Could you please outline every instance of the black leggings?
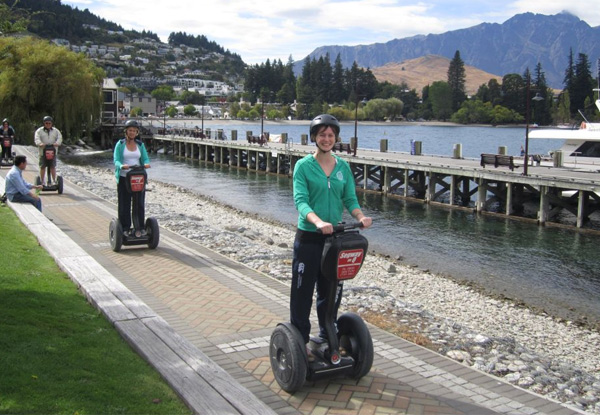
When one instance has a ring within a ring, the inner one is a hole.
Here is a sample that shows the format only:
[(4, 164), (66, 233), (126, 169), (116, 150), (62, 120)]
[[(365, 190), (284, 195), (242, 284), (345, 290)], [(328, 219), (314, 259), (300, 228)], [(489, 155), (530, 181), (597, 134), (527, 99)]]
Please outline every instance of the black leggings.
[(132, 203), (133, 194), (128, 192), (126, 184), (126, 177), (120, 177), (118, 184), (118, 217), (124, 231), (128, 231), (132, 226), (132, 215), (137, 215), (141, 229), (144, 229), (145, 213), (145, 191), (140, 193), (140, 202), (138, 205), (137, 213), (132, 211), (133, 204)]

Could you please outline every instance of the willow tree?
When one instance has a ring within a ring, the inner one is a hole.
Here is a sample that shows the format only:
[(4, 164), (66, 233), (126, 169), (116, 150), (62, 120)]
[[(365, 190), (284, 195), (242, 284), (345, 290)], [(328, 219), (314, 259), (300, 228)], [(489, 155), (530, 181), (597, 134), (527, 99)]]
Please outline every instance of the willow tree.
[(18, 139), (22, 142), (29, 143), (33, 142), (33, 132), (45, 115), (51, 115), (68, 143), (79, 139), (84, 131), (89, 131), (101, 116), (103, 71), (82, 55), (75, 53), (46, 41), (28, 37), (22, 38), (0, 37), (0, 50), (4, 53), (0, 54), (0, 116), (9, 118), (17, 130)]

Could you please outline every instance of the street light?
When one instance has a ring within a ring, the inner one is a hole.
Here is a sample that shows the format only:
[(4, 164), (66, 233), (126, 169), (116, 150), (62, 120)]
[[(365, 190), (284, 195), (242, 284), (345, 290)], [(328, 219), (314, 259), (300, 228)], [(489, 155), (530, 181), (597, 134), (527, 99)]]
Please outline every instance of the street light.
[[(358, 122), (357, 116), (359, 100), (359, 96), (357, 93), (356, 97), (355, 114), (354, 136), (355, 142), (354, 150), (354, 154), (352, 155), (356, 156), (357, 147), (358, 147), (357, 126), (358, 125), (357, 120)], [(361, 102), (363, 105), (367, 103), (367, 101), (365, 97)]]
[(163, 135), (166, 135), (166, 101), (163, 100)]
[(201, 107), (201, 138), (204, 138), (204, 105), (202, 102)]
[(530, 98), (530, 79), (528, 76), (527, 83), (526, 106), (526, 126), (525, 147), (524, 162), (523, 175), (526, 176), (528, 175), (529, 153), (529, 148), (528, 150), (529, 142), (529, 134), (530, 112), (530, 100), (536, 101), (540, 101), (544, 99), (538, 92), (531, 100)]

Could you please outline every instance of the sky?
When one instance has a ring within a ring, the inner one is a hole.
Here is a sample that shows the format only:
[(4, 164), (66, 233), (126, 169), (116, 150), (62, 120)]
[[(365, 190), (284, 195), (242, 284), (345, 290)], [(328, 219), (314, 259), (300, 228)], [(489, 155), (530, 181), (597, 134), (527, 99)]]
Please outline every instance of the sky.
[(551, 15), (566, 11), (580, 18), (593, 27), (600, 26), (600, 8), (594, 6), (596, 0), (481, 0), (442, 0), (420, 1), (383, 0), (172, 0), (167, 2), (162, 0), (127, 1), (121, 0), (62, 0), (62, 4), (85, 9), (102, 18), (118, 24), (126, 30), (150, 31), (157, 34), (162, 41), (166, 43), (170, 32), (185, 32), (191, 35), (203, 35), (231, 52), (238, 54), (246, 64), (257, 64), (280, 59), (285, 65), (290, 57), (295, 61), (302, 60), (317, 47), (335, 45), (352, 46), (386, 42), (398, 38), (439, 33), (471, 27), (483, 23), (502, 23), (516, 14), (527, 12)]

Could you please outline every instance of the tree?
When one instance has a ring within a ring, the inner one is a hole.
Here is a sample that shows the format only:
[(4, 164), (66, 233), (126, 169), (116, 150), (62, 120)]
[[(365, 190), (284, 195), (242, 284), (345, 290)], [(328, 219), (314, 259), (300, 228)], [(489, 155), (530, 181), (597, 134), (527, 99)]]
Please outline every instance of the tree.
[(175, 93), (173, 87), (168, 85), (161, 85), (152, 91), (151, 94), (157, 101), (168, 101), (172, 100), (175, 95)]
[(454, 112), (458, 110), (463, 102), (466, 100), (465, 85), (466, 77), (464, 63), (460, 56), (460, 52), (457, 50), (449, 65), (447, 76), (447, 81), (452, 93), (452, 111)]
[(532, 106), (532, 120), (539, 125), (548, 125), (552, 123), (552, 117), (551, 112), (553, 100), (553, 94), (547, 84), (544, 71), (542, 70), (541, 63), (538, 62), (535, 69), (535, 78), (533, 82), (535, 86), (533, 95), (538, 94), (544, 99), (542, 101), (534, 100), (530, 103)]
[(16, 8), (18, 0), (15, 0), (12, 6), (9, 6), (5, 3), (0, 3), (0, 36), (5, 36), (25, 31), (30, 21), (28, 13), (24, 10)]
[(504, 76), (502, 82), (502, 89), (503, 97), (502, 104), (503, 106), (520, 114), (524, 115), (525, 111), (525, 83), (521, 75), (513, 73)]
[(184, 107), (184, 115), (188, 116), (192, 116), (197, 114), (197, 111), (194, 105), (193, 104), (189, 104)]
[(100, 119), (102, 99), (101, 88), (104, 76), (104, 72), (83, 56), (54, 45), (49, 42), (28, 37), (22, 38), (0, 38), (0, 49), (7, 52), (0, 56), (0, 113), (8, 116), (26, 142), (32, 142), (34, 129), (46, 114), (53, 116), (56, 126), (61, 129), (67, 143), (80, 138), (83, 131), (90, 131), (93, 124)]
[(434, 118), (441, 120), (445, 120), (449, 119), (453, 112), (452, 109), (452, 91), (449, 84), (447, 82), (437, 81), (432, 83), (429, 89), (429, 98)]
[(168, 107), (165, 112), (169, 117), (175, 117), (178, 113), (178, 111), (176, 107), (172, 105)]
[(571, 110), (574, 111), (587, 109), (585, 105), (586, 98), (589, 98), (590, 102), (593, 102), (593, 92), (594, 84), (590, 69), (590, 64), (586, 54), (580, 53), (575, 67), (575, 75), (572, 88), (569, 92), (571, 100)]
[(554, 108), (554, 113), (553, 118), (556, 123), (560, 123), (562, 124), (569, 123), (571, 119), (570, 101), (569, 92), (566, 88), (558, 97), (558, 101), (555, 110)]

